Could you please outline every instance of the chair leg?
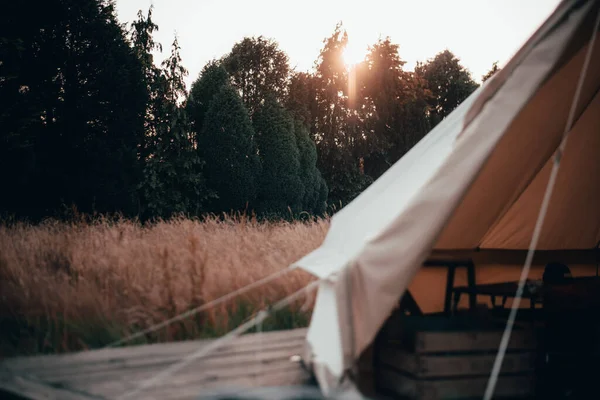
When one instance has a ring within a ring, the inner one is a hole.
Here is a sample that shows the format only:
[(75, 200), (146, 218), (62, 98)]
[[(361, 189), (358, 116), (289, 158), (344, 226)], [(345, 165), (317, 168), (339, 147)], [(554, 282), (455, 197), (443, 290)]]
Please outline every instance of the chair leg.
[(401, 300), (399, 307), (402, 312), (409, 311), (410, 315), (417, 316), (422, 316), (423, 314), (422, 310), (421, 310), (413, 296), (411, 294), (407, 289)]
[(461, 292), (454, 292), (454, 297), (452, 313), (455, 315), (458, 309), (458, 306), (460, 302), (461, 294)]
[(452, 300), (452, 296), (454, 285), (454, 281), (455, 271), (456, 265), (448, 265), (447, 279), (445, 296), (444, 311), (446, 315), (451, 315)]
[(470, 310), (474, 310), (476, 307), (476, 295), (475, 291), (476, 281), (475, 272), (475, 268), (473, 263), (469, 263), (466, 267), (467, 267), (467, 281), (469, 289), (469, 306)]

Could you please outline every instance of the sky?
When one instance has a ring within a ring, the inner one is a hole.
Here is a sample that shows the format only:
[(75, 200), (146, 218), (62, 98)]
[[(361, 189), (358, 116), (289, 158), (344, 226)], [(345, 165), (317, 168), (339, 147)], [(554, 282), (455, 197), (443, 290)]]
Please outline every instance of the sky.
[(263, 36), (275, 39), (289, 57), (291, 66), (302, 72), (312, 69), (326, 38), (332, 34), (337, 23), (341, 22), (349, 37), (347, 53), (348, 61), (359, 61), (378, 38), (390, 37), (393, 42), (399, 44), (400, 57), (406, 62), (405, 69), (412, 70), (417, 61), (425, 61), (444, 49), (452, 51), (478, 82), (497, 60), (502, 67), (559, 4), (560, 0), (373, 0), (358, 2), (354, 0), (305, 0), (292, 2), (281, 0), (116, 0), (118, 20), (124, 23), (132, 22), (141, 8), (145, 15), (150, 5), (154, 5), (153, 19), (160, 29), (155, 38), (163, 45), (163, 52), (155, 57), (158, 63), (167, 57), (175, 34), (179, 40), (183, 63), (190, 73), (185, 82), (189, 88), (207, 62), (228, 53), (234, 44), (246, 36)]

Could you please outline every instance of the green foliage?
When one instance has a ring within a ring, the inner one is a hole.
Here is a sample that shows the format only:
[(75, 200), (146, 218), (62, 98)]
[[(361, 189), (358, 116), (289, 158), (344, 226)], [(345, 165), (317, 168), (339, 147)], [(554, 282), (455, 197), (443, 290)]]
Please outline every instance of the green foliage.
[(370, 176), (363, 173), (358, 166), (347, 169), (337, 168), (332, 168), (331, 175), (327, 184), (329, 189), (328, 204), (338, 207), (347, 205), (371, 184), (373, 180)]
[[(152, 53), (163, 50), (153, 37), (158, 30), (151, 7), (130, 25), (129, 40), (115, 16), (113, 0), (50, 0), (40, 3), (33, 15), (25, 2), (9, 2), (0, 16), (0, 143), (0, 178), (5, 189), (0, 199), (2, 214), (38, 218), (54, 215), (71, 206), (84, 213), (113, 212), (146, 218), (258, 209), (262, 214), (283, 217), (311, 214), (322, 215), (329, 208), (347, 204), (391, 166), (478, 87), (456, 56), (446, 49), (411, 72), (405, 70), (398, 46), (385, 37), (371, 46), (365, 60), (349, 70), (342, 58), (349, 37), (339, 23), (324, 44), (312, 72), (291, 71), (288, 58), (276, 41), (259, 36), (242, 38), (223, 58), (207, 63), (187, 94), (184, 82), (186, 74), (176, 38), (169, 58), (157, 67)], [(499, 70), (496, 62), (482, 78), (484, 82)]]
[(486, 74), (482, 76), (482, 82), (484, 82), (491, 78), (494, 74), (498, 72), (500, 69), (498, 66), (498, 61), (497, 61), (493, 63), (492, 67)]
[(294, 214), (302, 211), (302, 204), (305, 190), (300, 176), (300, 156), (292, 118), (289, 114), (278, 102), (274, 97), (268, 97), (263, 106), (256, 111), (253, 121), (262, 167), (258, 203), (261, 214), (283, 217), (290, 214), (290, 209)]
[(198, 144), (202, 151), (205, 167), (205, 174), (208, 188), (215, 191), (218, 198), (211, 201), (208, 210), (212, 212), (221, 212), (240, 211), (253, 206), (257, 193), (258, 179), (260, 175), (261, 167), (257, 152), (251, 120), (237, 92), (229, 85), (225, 85), (213, 99), (205, 117), (202, 132), (198, 139)]
[(153, 35), (155, 31), (159, 30), (159, 26), (152, 21), (153, 7), (151, 5), (145, 18), (140, 10), (137, 12), (137, 19), (131, 25), (129, 34), (133, 47), (134, 52), (141, 63), (144, 74), (145, 81), (148, 86), (149, 91), (153, 90), (150, 85), (158, 73), (158, 69), (154, 64), (154, 58), (152, 52), (155, 50), (162, 51), (162, 45), (154, 41)]
[(317, 170), (317, 180), (319, 183), (319, 187), (318, 196), (315, 196), (317, 200), (314, 210), (314, 214), (318, 216), (324, 216), (327, 210), (328, 204), (329, 189), (327, 184), (325, 180), (321, 175), (320, 171)]
[(260, 37), (247, 37), (234, 45), (230, 53), (223, 58), (223, 64), (230, 75), (232, 83), (238, 90), (244, 103), (251, 115), (258, 109), (269, 96), (273, 96), (280, 101), (284, 101), (286, 86), (290, 70), (287, 54), (280, 49), (276, 41), (259, 36)]
[(173, 43), (170, 57), (163, 62), (162, 68), (150, 85), (155, 91), (156, 101), (151, 116), (153, 131), (148, 132), (146, 149), (150, 152), (144, 164), (144, 179), (140, 186), (143, 207), (142, 216), (149, 218), (154, 217), (168, 217), (179, 213), (198, 215), (208, 199), (212, 197), (212, 193), (206, 189), (201, 169), (203, 164), (194, 148), (185, 109), (178, 104), (187, 95), (184, 82), (187, 71), (181, 64), (178, 42), (176, 38)]
[[(300, 176), (304, 190), (304, 194), (302, 200), (302, 210), (315, 215), (321, 215), (326, 208), (325, 204), (327, 199), (327, 188), (326, 184), (317, 168), (317, 152), (315, 143), (311, 140), (308, 130), (304, 124), (296, 119), (294, 123), (296, 139), (299, 151), (300, 171)], [(323, 189), (326, 192), (322, 193)]]
[(0, 177), (4, 187), (0, 202), (0, 209), (9, 210), (16, 215), (37, 218), (59, 213), (64, 204), (76, 204), (81, 212), (110, 212), (135, 213), (137, 202), (135, 188), (141, 177), (141, 169), (137, 158), (138, 148), (144, 133), (144, 110), (148, 95), (144, 82), (139, 61), (125, 39), (125, 34), (116, 19), (113, 2), (95, 0), (50, 0), (36, 3), (35, 13), (31, 13), (31, 4), (26, 2), (11, 2), (4, 6), (0, 18), (1, 33), (0, 42), (8, 44), (1, 46), (0, 81)]
[(370, 178), (364, 175), (359, 166), (360, 160), (365, 150), (365, 141), (369, 137), (365, 134), (362, 107), (349, 92), (348, 70), (344, 64), (342, 56), (348, 40), (348, 35), (342, 29), (341, 25), (337, 25), (333, 35), (325, 40), (324, 45), (316, 65), (316, 69), (313, 81), (314, 105), (310, 108), (313, 121), (311, 132), (317, 145), (318, 155), (318, 168), (322, 173), (329, 187), (329, 198), (336, 202), (348, 203), (365, 188)]
[(436, 125), (466, 99), (471, 93), (477, 89), (478, 85), (472, 78), (470, 73), (465, 67), (460, 64), (460, 60), (449, 50), (444, 50), (436, 55), (435, 57), (424, 64), (419, 63), (414, 71), (427, 82), (427, 87), (432, 95), (429, 102), (432, 128)]
[(312, 99), (314, 99), (313, 77), (309, 74), (304, 72), (293, 72), (289, 80), (289, 84), (285, 104), (286, 109), (291, 112), (295, 119), (299, 120), (305, 125), (310, 128), (312, 123), (312, 116), (311, 109), (313, 105)]
[(380, 39), (369, 51), (364, 64), (359, 70), (358, 76), (363, 104), (368, 105), (367, 125), (366, 129), (369, 133), (369, 140), (364, 142), (365, 173), (375, 179), (388, 169), (392, 165), (429, 131), (426, 117), (427, 103), (427, 91), (424, 84), (412, 73), (403, 70), (404, 61), (400, 57), (397, 44), (393, 44), (390, 39)]
[(191, 124), (191, 128), (195, 133), (200, 133), (204, 122), (204, 118), (213, 98), (229, 80), (228, 74), (224, 67), (219, 63), (215, 61), (211, 61), (203, 68), (197, 80), (192, 84), (189, 96), (187, 102), (187, 106), (186, 110)]

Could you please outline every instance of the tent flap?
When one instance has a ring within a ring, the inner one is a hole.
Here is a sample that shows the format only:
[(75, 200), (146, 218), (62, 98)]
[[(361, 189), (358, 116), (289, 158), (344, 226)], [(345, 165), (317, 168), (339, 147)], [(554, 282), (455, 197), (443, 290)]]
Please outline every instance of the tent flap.
[[(551, 158), (562, 138), (600, 1), (565, 0), (498, 75), (484, 84), (383, 175), (351, 203), (332, 218), (329, 232), (321, 247), (298, 261), (296, 265), (322, 278), (334, 277), (321, 285), (308, 336), (313, 367), (322, 389), (331, 392), (370, 344), (425, 260), (464, 257), (478, 263), (523, 263), (548, 179)], [(567, 259), (583, 263), (597, 263), (599, 254), (594, 248), (600, 239), (600, 158), (596, 155), (600, 145), (600, 42), (597, 39), (586, 81), (576, 111), (576, 122), (572, 129), (540, 242), (541, 251), (535, 261)]]

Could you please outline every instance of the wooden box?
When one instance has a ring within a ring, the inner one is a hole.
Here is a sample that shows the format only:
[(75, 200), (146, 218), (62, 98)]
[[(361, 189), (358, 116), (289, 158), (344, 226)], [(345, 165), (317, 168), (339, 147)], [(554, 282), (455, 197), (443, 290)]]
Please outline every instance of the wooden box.
[[(382, 329), (376, 341), (374, 353), (375, 384), (378, 392), (402, 398), (425, 400), (481, 398), (484, 394), (504, 329), (504, 325), (484, 318), (431, 316), (422, 317), (394, 315)], [(536, 363), (536, 340), (534, 331), (515, 326), (502, 367), (494, 398), (527, 398), (534, 394), (534, 374)]]

